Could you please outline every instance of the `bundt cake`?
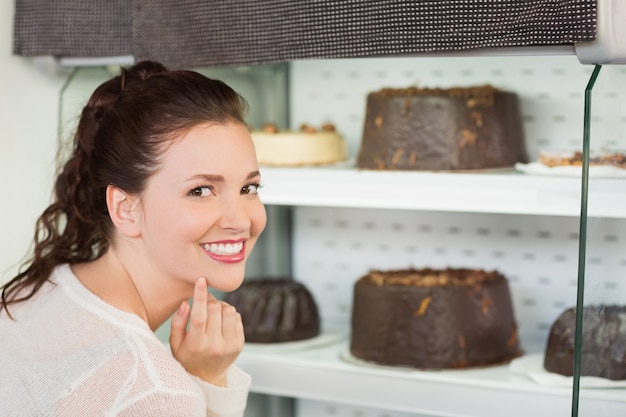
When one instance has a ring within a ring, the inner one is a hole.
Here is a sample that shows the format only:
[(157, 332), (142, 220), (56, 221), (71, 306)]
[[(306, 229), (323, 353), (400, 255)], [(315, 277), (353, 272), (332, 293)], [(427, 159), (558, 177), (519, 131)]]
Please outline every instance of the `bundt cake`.
[(225, 295), (224, 301), (232, 305), (240, 312), (243, 323), (246, 342), (257, 343), (272, 343), (298, 341), (312, 338), (320, 334), (320, 318), (317, 305), (310, 291), (301, 283), (289, 278), (260, 278), (246, 281), (236, 290)]

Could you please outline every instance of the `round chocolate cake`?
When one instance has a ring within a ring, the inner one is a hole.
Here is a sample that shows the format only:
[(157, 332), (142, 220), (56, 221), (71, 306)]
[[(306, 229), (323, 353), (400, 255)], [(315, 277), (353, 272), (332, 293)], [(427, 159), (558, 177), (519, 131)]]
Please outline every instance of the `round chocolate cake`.
[(413, 269), (386, 271), (373, 271), (358, 280), (354, 287), (350, 352), (356, 358), (386, 365), (402, 365), (426, 369), (463, 368), (505, 363), (521, 354), (508, 283), (500, 272), (457, 268), (443, 269)]
[[(626, 380), (626, 306), (608, 305), (598, 305), (596, 306), (585, 306), (583, 310), (582, 335), (581, 368), (580, 372), (581, 376), (590, 376), (601, 377), (613, 380)], [(545, 352), (544, 367), (547, 371), (567, 376), (573, 376), (576, 308), (569, 308), (560, 315), (551, 327)]]
[(320, 317), (316, 303), (310, 291), (301, 283), (288, 278), (262, 278), (244, 282), (238, 289), (225, 295), (224, 300), (235, 307), (241, 313), (246, 342), (257, 343), (271, 343), (297, 341), (312, 338), (320, 334)]
[(527, 157), (520, 109), (517, 94), (486, 85), (466, 88), (421, 88), (413, 87), (402, 89), (387, 88), (368, 94), (366, 112), (361, 144), (356, 164), (357, 168), (379, 170), (473, 170), (491, 168), (511, 167), (518, 162), (527, 162)]

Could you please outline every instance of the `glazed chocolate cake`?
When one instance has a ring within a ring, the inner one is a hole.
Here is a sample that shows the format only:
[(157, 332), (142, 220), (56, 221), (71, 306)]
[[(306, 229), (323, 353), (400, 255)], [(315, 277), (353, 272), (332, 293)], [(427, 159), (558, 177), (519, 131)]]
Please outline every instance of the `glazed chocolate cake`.
[(425, 369), (440, 369), (463, 368), (505, 363), (521, 354), (508, 283), (505, 277), (497, 271), (490, 272), (481, 270), (450, 268), (446, 269), (415, 269), (384, 271), (372, 271), (358, 280), (355, 285), (352, 311), (350, 353), (356, 358), (384, 365), (401, 365)]
[[(583, 310), (582, 335), (581, 368), (580, 376), (589, 376), (600, 377), (615, 380), (626, 380), (626, 306), (609, 305), (585, 306)], [(544, 368), (548, 371), (567, 376), (573, 375), (576, 308), (569, 308), (560, 315), (551, 327), (548, 338), (544, 361)]]
[(422, 89), (415, 87), (403, 89), (384, 89), (368, 94), (362, 141), (356, 164), (357, 168), (378, 170), (473, 170), (490, 168), (511, 167), (518, 162), (527, 162), (527, 157), (518, 98), (516, 94), (486, 85), (472, 88)]
[(288, 278), (261, 278), (244, 282), (238, 289), (225, 295), (224, 300), (235, 307), (241, 315), (245, 334), (246, 342), (257, 343), (269, 343), (288, 342), (308, 339), (320, 335), (320, 317), (316, 303), (310, 291), (301, 283)]

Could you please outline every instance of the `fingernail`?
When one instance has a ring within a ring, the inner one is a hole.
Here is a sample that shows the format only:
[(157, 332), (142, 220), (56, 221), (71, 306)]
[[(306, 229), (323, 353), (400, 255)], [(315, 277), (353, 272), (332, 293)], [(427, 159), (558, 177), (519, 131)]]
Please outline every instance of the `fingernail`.
[(206, 279), (204, 278), (200, 278), (197, 282), (196, 284), (199, 289), (202, 289), (206, 287)]

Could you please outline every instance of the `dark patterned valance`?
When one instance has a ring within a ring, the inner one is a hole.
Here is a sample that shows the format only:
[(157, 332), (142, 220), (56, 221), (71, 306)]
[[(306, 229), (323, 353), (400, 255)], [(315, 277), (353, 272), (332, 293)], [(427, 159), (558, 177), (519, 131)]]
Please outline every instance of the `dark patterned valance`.
[(596, 0), (366, 0), (168, 0), (16, 0), (14, 35), (14, 53), (25, 56), (48, 55), (78, 57), (93, 57), (133, 55), (136, 60), (153, 59), (178, 67), (251, 65), (302, 59), (356, 57), (458, 51), (490, 47), (560, 45), (594, 40), (596, 32)]

